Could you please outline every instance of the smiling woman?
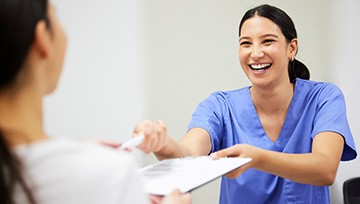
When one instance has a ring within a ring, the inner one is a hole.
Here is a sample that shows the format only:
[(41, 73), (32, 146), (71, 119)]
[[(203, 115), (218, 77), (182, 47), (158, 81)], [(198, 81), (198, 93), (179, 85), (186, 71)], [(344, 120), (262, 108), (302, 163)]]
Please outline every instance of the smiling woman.
[(252, 84), (241, 89), (215, 92), (199, 104), (192, 117), (185, 136), (178, 142), (169, 136), (165, 124), (160, 121), (142, 121), (134, 128), (134, 134), (144, 134), (144, 142), (138, 146), (146, 152), (154, 152), (159, 159), (197, 155), (210, 155), (215, 158), (228, 156), (235, 157), (251, 157), (252, 161), (222, 178), (221, 184), (220, 203), (330, 203), (329, 187), (334, 181), (339, 162), (355, 159), (357, 154), (353, 138), (347, 120), (344, 97), (340, 89), (334, 84), (309, 80), (310, 74), (305, 65), (295, 59), (298, 48), (298, 41), (294, 23), (286, 13), (280, 9), (269, 5), (261, 5), (246, 12), (241, 21), (239, 28), (239, 59), (243, 70)]
[[(276, 7), (266, 6), (262, 6), (250, 10), (246, 12), (239, 25), (239, 45), (240, 61), (246, 75), (251, 79), (251, 73), (258, 77), (264, 76), (264, 74), (269, 72), (269, 68), (279, 72), (274, 74), (287, 80), (287, 75), (290, 77), (290, 82), (294, 82), (295, 78), (308, 79), (310, 78), (310, 73), (306, 66), (295, 58), (298, 48), (297, 33), (293, 23), (284, 11), (276, 12)], [(248, 66), (253, 72), (249, 72)], [(272, 63), (276, 61), (276, 65)], [(253, 85), (254, 87), (254, 81), (252, 81)]]

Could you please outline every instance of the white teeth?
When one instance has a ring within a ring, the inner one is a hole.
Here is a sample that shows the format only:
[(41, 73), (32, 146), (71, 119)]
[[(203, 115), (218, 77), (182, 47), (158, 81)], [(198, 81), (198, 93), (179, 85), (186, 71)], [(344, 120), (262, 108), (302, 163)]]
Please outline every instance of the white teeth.
[(269, 62), (268, 64), (253, 64), (249, 66), (253, 69), (262, 69), (268, 66), (270, 66)]

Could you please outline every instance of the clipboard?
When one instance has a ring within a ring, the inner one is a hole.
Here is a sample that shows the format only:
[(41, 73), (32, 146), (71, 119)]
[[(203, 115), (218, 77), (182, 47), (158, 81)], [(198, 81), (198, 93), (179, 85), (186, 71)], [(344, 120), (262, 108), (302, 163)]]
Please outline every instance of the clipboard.
[(154, 195), (166, 195), (176, 188), (180, 190), (183, 193), (189, 192), (212, 181), (229, 172), (251, 161), (251, 158), (240, 158), (236, 157), (222, 158), (215, 160), (208, 156), (201, 156), (199, 157), (188, 157), (172, 159), (168, 159), (140, 168), (139, 171), (144, 187), (146, 193)]

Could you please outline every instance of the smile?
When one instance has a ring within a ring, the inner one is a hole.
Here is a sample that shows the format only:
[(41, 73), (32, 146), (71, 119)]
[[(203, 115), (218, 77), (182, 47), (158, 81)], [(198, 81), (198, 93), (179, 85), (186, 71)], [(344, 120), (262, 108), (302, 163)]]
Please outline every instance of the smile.
[(248, 66), (251, 68), (251, 69), (256, 71), (263, 70), (270, 68), (272, 64), (268, 63), (264, 64), (252, 64)]

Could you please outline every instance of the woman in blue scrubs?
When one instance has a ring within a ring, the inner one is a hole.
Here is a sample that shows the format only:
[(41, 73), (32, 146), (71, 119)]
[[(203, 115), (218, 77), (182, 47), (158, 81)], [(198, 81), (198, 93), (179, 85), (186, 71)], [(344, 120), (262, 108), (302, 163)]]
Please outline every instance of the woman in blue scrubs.
[(295, 58), (298, 48), (297, 34), (292, 20), (284, 11), (269, 5), (261, 5), (246, 12), (240, 23), (239, 30), (239, 59), (243, 70), (251, 82), (251, 86), (245, 87), (237, 90), (216, 92), (200, 103), (194, 113), (185, 136), (178, 142), (169, 136), (162, 121), (142, 121), (134, 128), (134, 134), (145, 134), (145, 141), (138, 147), (146, 152), (153, 152), (160, 159), (197, 155), (210, 155), (215, 158), (229, 156), (253, 158), (251, 162), (232, 172), (222, 179), (220, 198), (220, 203), (249, 203), (253, 204), (262, 203), (330, 203), (329, 187), (334, 181), (340, 160), (345, 161), (354, 159), (357, 155), (353, 138), (347, 121), (344, 96), (339, 88), (333, 84), (329, 83), (310, 81), (310, 75), (307, 67)]

